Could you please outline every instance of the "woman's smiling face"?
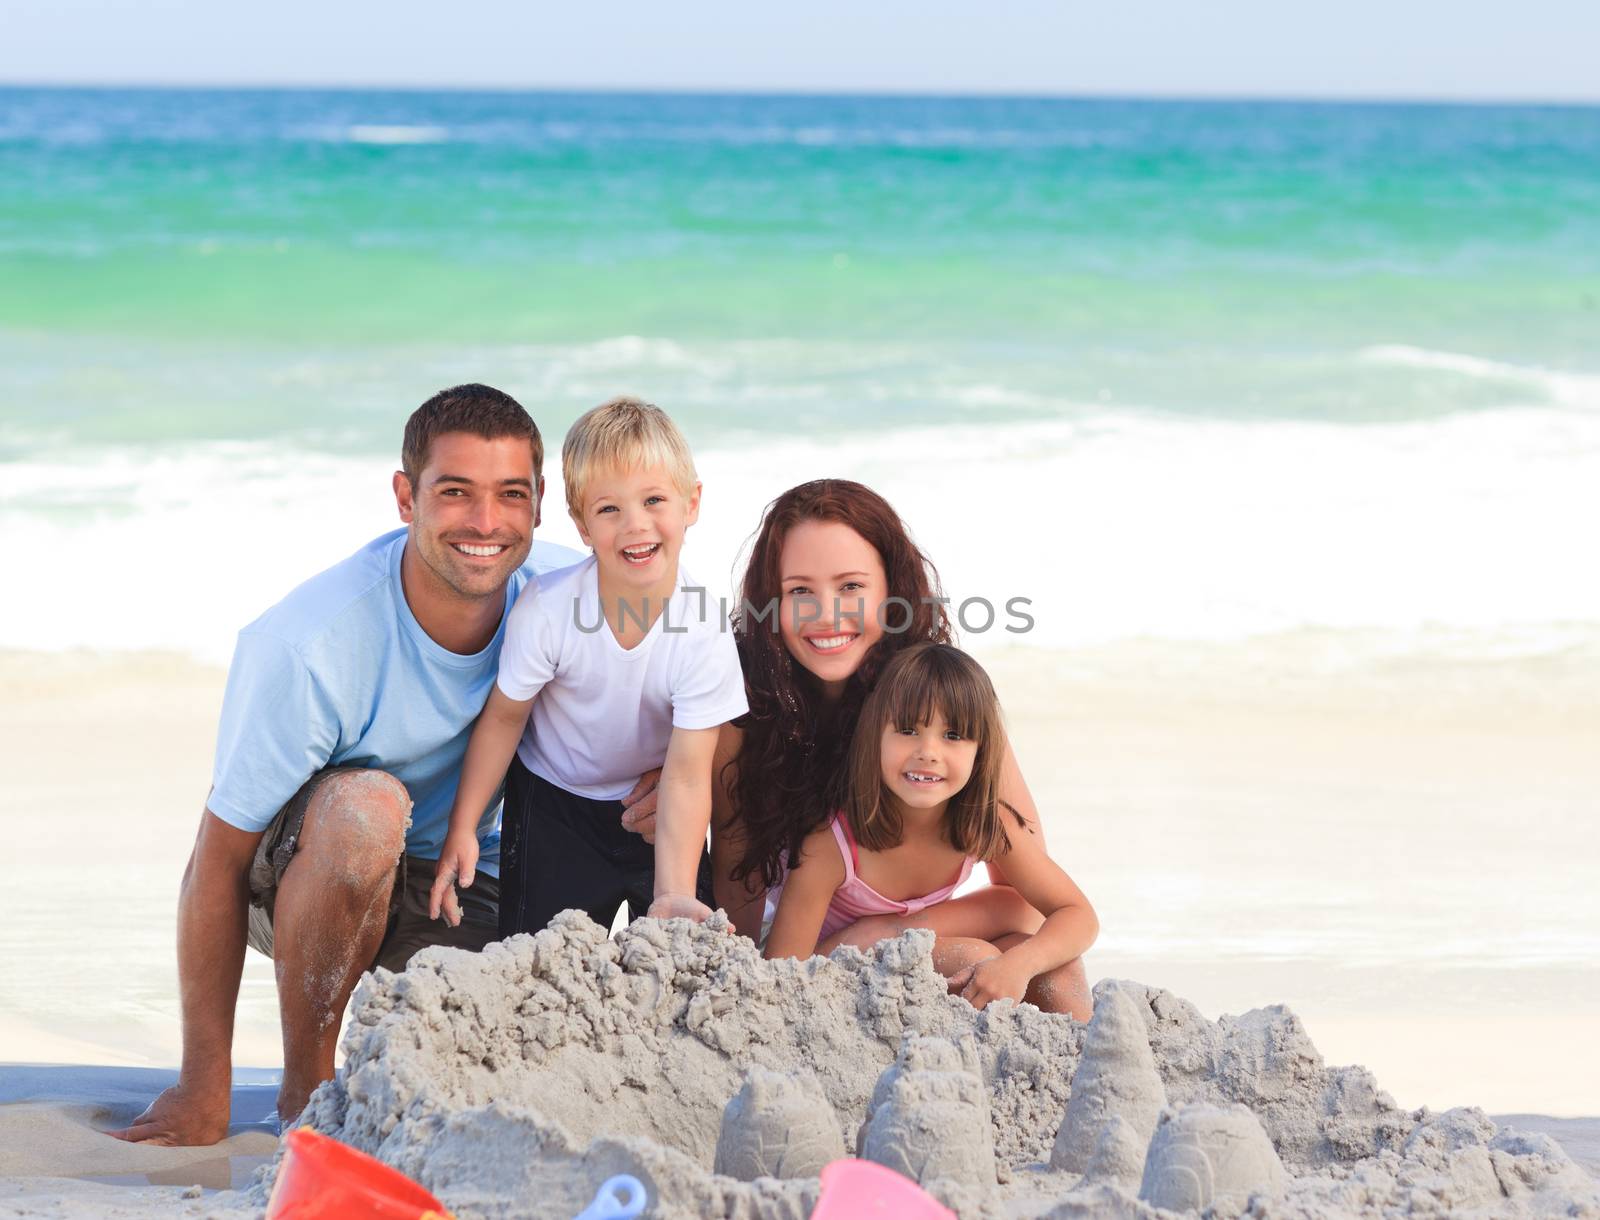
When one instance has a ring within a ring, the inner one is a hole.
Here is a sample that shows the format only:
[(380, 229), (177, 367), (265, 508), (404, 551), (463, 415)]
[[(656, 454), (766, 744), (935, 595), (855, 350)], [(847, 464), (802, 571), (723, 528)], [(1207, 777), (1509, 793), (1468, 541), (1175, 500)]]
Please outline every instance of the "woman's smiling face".
[(792, 527), (785, 535), (780, 554), (780, 630), (786, 647), (795, 660), (816, 676), (829, 696), (836, 696), (883, 633), (882, 606), (889, 594), (882, 560), (875, 548), (851, 527), (840, 522), (807, 520)]

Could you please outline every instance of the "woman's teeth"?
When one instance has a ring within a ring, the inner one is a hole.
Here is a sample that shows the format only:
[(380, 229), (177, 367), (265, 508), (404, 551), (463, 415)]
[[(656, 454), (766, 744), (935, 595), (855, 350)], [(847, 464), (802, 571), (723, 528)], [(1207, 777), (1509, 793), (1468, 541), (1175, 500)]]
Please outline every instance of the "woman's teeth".
[(807, 641), (814, 649), (826, 652), (836, 651), (850, 644), (855, 637), (851, 635), (840, 635), (831, 637), (810, 637)]
[(622, 553), (625, 559), (631, 563), (642, 564), (650, 561), (659, 549), (660, 544), (656, 543), (624, 548)]

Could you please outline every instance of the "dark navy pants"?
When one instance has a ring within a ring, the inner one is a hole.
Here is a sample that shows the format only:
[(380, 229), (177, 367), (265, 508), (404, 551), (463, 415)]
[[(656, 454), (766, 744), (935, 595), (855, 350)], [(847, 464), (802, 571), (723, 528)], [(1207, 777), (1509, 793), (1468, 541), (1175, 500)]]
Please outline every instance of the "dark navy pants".
[[(621, 825), (622, 802), (592, 799), (571, 793), (530, 772), (514, 757), (507, 778), (502, 826), (499, 909), (499, 936), (542, 930), (554, 915), (571, 907), (582, 910), (608, 930), (621, 906), (627, 902), (630, 921), (645, 915), (654, 897), (654, 846)], [(712, 907), (709, 856), (702, 850), (696, 896)]]

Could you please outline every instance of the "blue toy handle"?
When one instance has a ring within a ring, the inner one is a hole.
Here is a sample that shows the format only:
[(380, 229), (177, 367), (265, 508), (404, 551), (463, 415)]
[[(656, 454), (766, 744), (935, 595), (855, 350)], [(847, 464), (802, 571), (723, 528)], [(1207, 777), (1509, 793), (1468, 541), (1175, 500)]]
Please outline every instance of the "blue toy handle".
[(643, 1183), (631, 1175), (621, 1174), (608, 1179), (600, 1188), (591, 1204), (573, 1220), (634, 1220), (643, 1213), (648, 1201), (648, 1196)]

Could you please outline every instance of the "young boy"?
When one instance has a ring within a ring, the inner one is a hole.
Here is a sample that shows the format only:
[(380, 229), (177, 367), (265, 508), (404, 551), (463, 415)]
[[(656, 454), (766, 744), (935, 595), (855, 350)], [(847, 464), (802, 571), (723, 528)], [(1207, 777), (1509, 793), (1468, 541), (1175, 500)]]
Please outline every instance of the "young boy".
[[(710, 597), (678, 563), (685, 532), (697, 519), (701, 489), (685, 439), (663, 411), (633, 398), (619, 398), (589, 411), (573, 425), (563, 444), (562, 465), (569, 512), (592, 556), (531, 581), (510, 612), (495, 686), (472, 732), (430, 898), (430, 912), (454, 925), (460, 919), (453, 883), (471, 886), (477, 859), (476, 822), (504, 776), (506, 784), (500, 871), (499, 935), (539, 931), (560, 910), (577, 907), (608, 928), (623, 901), (631, 914), (702, 920), (712, 912), (696, 891), (710, 814), (712, 758), (721, 725), (748, 710), (734, 641)], [(655, 846), (622, 825), (622, 802), (644, 773), (660, 767)]]

